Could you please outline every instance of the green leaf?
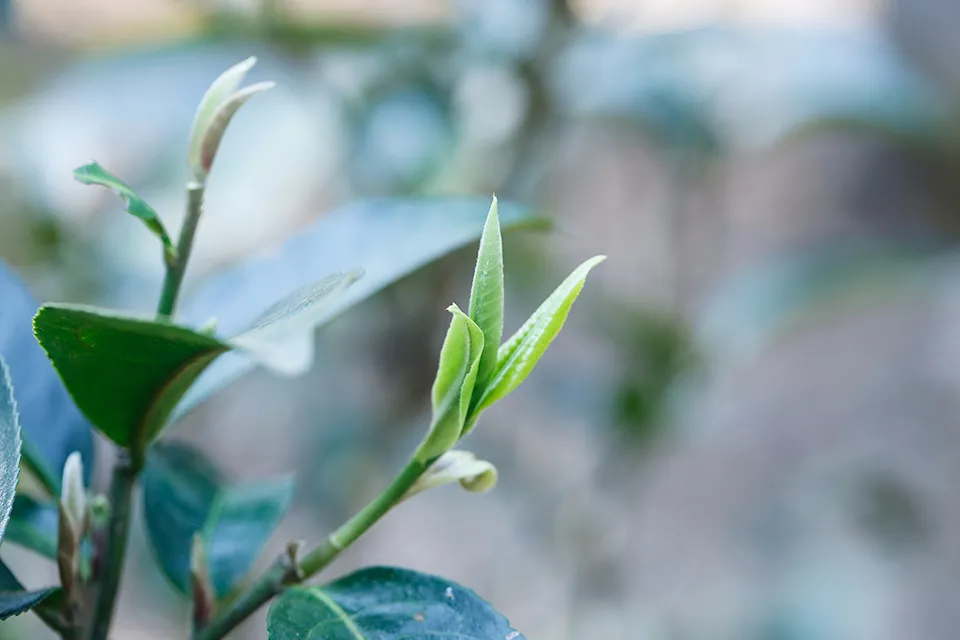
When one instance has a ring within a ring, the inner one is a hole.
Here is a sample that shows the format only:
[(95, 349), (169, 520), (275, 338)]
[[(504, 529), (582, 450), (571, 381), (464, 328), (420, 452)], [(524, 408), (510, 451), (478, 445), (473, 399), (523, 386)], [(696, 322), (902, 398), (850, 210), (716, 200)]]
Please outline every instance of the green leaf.
[(430, 461), (448, 451), (459, 439), (468, 412), (484, 342), (483, 333), (477, 325), (454, 304), (448, 309), (452, 315), (451, 322), (441, 350), (437, 374), (432, 389), (433, 416), (428, 434), (415, 456), (422, 461)]
[[(362, 266), (365, 276), (325, 309), (323, 316), (316, 321), (319, 326), (406, 275), (479, 237), (489, 205), (484, 200), (455, 198), (432, 198), (420, 200), (375, 199), (358, 201), (325, 215), (308, 229), (265, 258), (243, 263), (216, 276), (203, 285), (196, 296), (181, 307), (181, 319), (194, 327), (215, 316), (221, 335), (232, 335), (245, 329), (269, 305), (274, 302), (278, 291), (296, 290), (328, 274)], [(176, 412), (181, 415), (196, 407), (206, 398), (253, 368), (254, 362), (229, 353), (219, 360), (204, 374)], [(504, 230), (547, 225), (544, 220), (535, 218), (518, 206), (500, 202), (499, 215)]]
[(289, 506), (293, 491), (292, 479), (283, 478), (232, 486), (202, 453), (182, 443), (162, 442), (154, 446), (149, 453), (143, 479), (144, 514), (150, 543), (161, 569), (179, 591), (189, 593), (190, 556), (194, 533), (200, 531), (203, 535), (208, 567), (217, 595), (223, 597), (239, 584), (255, 561), (264, 545)]
[(4, 541), (22, 546), (50, 559), (55, 559), (57, 551), (57, 538), (58, 512), (55, 502), (41, 503), (26, 495), (18, 494), (15, 500), (5, 536)]
[(97, 428), (120, 447), (143, 447), (158, 434), (178, 401), (207, 365), (231, 347), (216, 338), (171, 324), (126, 316), (88, 307), (65, 305), (49, 305), (41, 308), (34, 319), (35, 333), (77, 405)]
[(105, 170), (95, 161), (74, 170), (74, 178), (83, 184), (103, 186), (113, 190), (126, 204), (126, 211), (141, 220), (163, 243), (165, 255), (168, 259), (176, 255), (176, 251), (170, 238), (157, 212), (127, 185), (118, 178)]
[(51, 495), (59, 495), (60, 472), (70, 452), (78, 451), (87, 463), (87, 472), (93, 465), (92, 429), (74, 404), (54, 369), (33, 335), (32, 321), (39, 305), (13, 271), (0, 262), (0, 353), (9, 367), (12, 384), (17, 391), (17, 401), (22, 429), (23, 446), (21, 452), (24, 469), (30, 471)]
[(290, 375), (298, 375), (306, 372), (312, 363), (314, 351), (314, 328), (324, 318), (330, 305), (364, 274), (362, 268), (333, 274), (298, 290), (269, 307), (243, 332), (230, 339), (231, 344), (252, 354), (258, 362), (265, 364), (275, 371)]
[(299, 587), (288, 590), (273, 602), (268, 615), (268, 640), (435, 640), (442, 638), (461, 640), (524, 640), (524, 636), (511, 627), (508, 620), (472, 591), (445, 579), (404, 569), (375, 567), (361, 570), (324, 587)]
[(497, 351), (502, 339), (504, 316), (504, 275), (502, 241), (498, 215), (498, 201), (494, 197), (481, 238), (472, 287), (468, 314), (482, 331), (484, 336), (484, 346), (477, 374), (478, 385), (482, 385), (495, 371), (497, 359)]
[(13, 506), (19, 474), (21, 444), (19, 418), (8, 369), (4, 360), (0, 357), (0, 540), (2, 540)]
[(0, 561), (0, 621), (19, 615), (36, 607), (59, 589), (54, 587), (30, 591), (26, 590), (4, 563)]
[(516, 333), (499, 349), (496, 372), (484, 387), (476, 407), (470, 414), (474, 416), (511, 392), (529, 375), (550, 344), (560, 331), (574, 302), (582, 289), (586, 278), (591, 269), (604, 260), (606, 256), (597, 256), (583, 263), (553, 292)]

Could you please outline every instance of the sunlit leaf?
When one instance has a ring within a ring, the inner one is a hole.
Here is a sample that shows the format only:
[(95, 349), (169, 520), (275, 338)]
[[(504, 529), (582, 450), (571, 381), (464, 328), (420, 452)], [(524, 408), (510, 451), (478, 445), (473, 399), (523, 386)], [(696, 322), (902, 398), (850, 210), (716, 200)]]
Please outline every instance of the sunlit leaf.
[(126, 204), (126, 211), (143, 222), (163, 243), (165, 254), (168, 258), (176, 253), (172, 242), (157, 212), (120, 179), (108, 172), (96, 162), (75, 169), (74, 174), (75, 179), (84, 184), (102, 186), (106, 187), (114, 191)]
[(604, 260), (605, 256), (597, 256), (583, 263), (559, 286), (512, 337), (499, 348), (496, 372), (485, 385), (472, 415), (477, 414), (514, 390), (531, 372), (550, 344), (560, 331), (574, 302), (579, 294), (591, 269)]
[(270, 608), (267, 625), (268, 640), (335, 640), (436, 640), (440, 638), (463, 640), (524, 640), (524, 636), (512, 628), (507, 620), (473, 592), (453, 582), (437, 577), (402, 569), (375, 567), (359, 571), (326, 586), (292, 588), (276, 599)]
[[(195, 327), (216, 316), (220, 335), (233, 335), (246, 329), (263, 310), (276, 301), (277, 291), (296, 290), (332, 273), (347, 271), (360, 266), (366, 275), (331, 304), (317, 321), (319, 326), (406, 275), (479, 237), (489, 205), (483, 199), (438, 198), (422, 200), (400, 200), (378, 199), (359, 201), (327, 214), (302, 234), (292, 239), (267, 257), (243, 263), (214, 277), (201, 287), (197, 295), (181, 307), (181, 318)], [(195, 407), (212, 393), (228, 384), (253, 368), (253, 362), (236, 354), (225, 354), (204, 374), (182, 403), (178, 416)], [(545, 221), (514, 205), (499, 203), (500, 221), (504, 230), (545, 225)]]
[(433, 415), (429, 431), (417, 454), (417, 458), (423, 461), (431, 460), (449, 450), (459, 439), (466, 418), (484, 343), (483, 334), (477, 325), (456, 306), (452, 305), (449, 309), (452, 315), (451, 322), (441, 350), (437, 374), (432, 389)]
[(472, 287), (468, 314), (481, 330), (484, 337), (484, 346), (476, 378), (482, 384), (496, 369), (497, 351), (502, 338), (504, 317), (504, 274), (502, 241), (498, 216), (498, 203), (494, 197), (481, 238)]
[(200, 178), (205, 173), (201, 159), (204, 140), (212, 119), (225, 101), (238, 91), (248, 73), (256, 63), (256, 57), (250, 57), (226, 70), (210, 85), (200, 102), (195, 117), (190, 138), (190, 147), (188, 157), (188, 162)]
[(143, 479), (144, 514), (151, 546), (163, 572), (182, 593), (189, 593), (190, 559), (194, 533), (202, 532), (209, 572), (217, 595), (221, 597), (230, 592), (245, 576), (255, 561), (263, 546), (288, 508), (293, 492), (292, 479), (283, 478), (232, 486), (202, 453), (184, 444), (173, 442), (160, 442), (151, 449)]
[(96, 428), (118, 445), (143, 447), (158, 434), (178, 401), (201, 372), (218, 356), (230, 349), (229, 345), (211, 336), (167, 323), (121, 315), (106, 310), (70, 305), (48, 305), (41, 308), (34, 320), (35, 333), (74, 400)]

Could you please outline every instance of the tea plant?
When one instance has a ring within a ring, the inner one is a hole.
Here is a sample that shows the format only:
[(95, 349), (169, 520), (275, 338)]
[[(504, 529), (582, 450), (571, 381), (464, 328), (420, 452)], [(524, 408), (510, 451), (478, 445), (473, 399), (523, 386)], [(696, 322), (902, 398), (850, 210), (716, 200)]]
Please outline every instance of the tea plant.
[[(160, 569), (192, 602), (192, 640), (218, 640), (272, 599), (267, 623), (269, 640), (313, 638), (427, 639), (448, 635), (464, 638), (517, 640), (523, 636), (476, 594), (448, 580), (398, 568), (371, 567), (319, 586), (308, 583), (388, 512), (421, 491), (453, 482), (475, 493), (491, 489), (498, 479), (495, 466), (456, 446), (477, 424), (481, 413), (521, 385), (561, 328), (590, 270), (604, 258), (596, 257), (579, 266), (510, 338), (502, 342), (504, 295), (500, 212), (495, 198), (485, 219), (467, 312), (453, 304), (432, 390), (432, 419), (420, 445), (384, 491), (317, 544), (291, 543), (262, 575), (245, 579), (261, 548), (289, 506), (293, 485), (288, 478), (239, 485), (230, 483), (199, 451), (169, 438), (164, 430), (210, 394), (256, 364), (285, 375), (301, 374), (311, 367), (313, 330), (354, 303), (416, 267), (477, 236), (480, 219), (454, 202), (396, 205), (379, 201), (334, 214), (286, 249), (283, 258), (241, 266), (200, 290), (199, 300), (223, 300), (225, 295), (256, 302), (271, 278), (292, 265), (299, 278), (316, 278), (324, 248), (344, 239), (321, 240), (320, 230), (336, 233), (361, 219), (397, 226), (387, 246), (350, 247), (371, 264), (326, 275), (269, 306), (240, 331), (225, 331), (214, 319), (200, 326), (178, 321), (178, 300), (202, 210), (205, 186), (224, 133), (241, 104), (270, 84), (241, 87), (253, 58), (227, 71), (210, 86), (197, 112), (190, 143), (186, 218), (175, 244), (157, 212), (127, 185), (94, 162), (75, 171), (79, 182), (111, 188), (160, 241), (166, 274), (155, 317), (67, 304), (43, 304), (34, 316), (29, 295), (0, 267), (0, 352), (10, 365), (0, 365), (0, 536), (56, 560), (61, 585), (39, 590), (26, 590), (7, 567), (0, 562), (0, 620), (31, 610), (65, 640), (103, 640), (109, 636), (120, 589), (135, 492), (141, 490), (147, 531)], [(106, 496), (87, 487), (92, 463), (91, 425), (118, 448)], [(514, 211), (504, 216), (511, 227), (532, 222), (529, 216)], [(60, 380), (27, 333), (30, 315), (35, 336)], [(414, 237), (431, 239), (435, 247), (408, 243)], [(14, 394), (23, 397), (20, 415)]]

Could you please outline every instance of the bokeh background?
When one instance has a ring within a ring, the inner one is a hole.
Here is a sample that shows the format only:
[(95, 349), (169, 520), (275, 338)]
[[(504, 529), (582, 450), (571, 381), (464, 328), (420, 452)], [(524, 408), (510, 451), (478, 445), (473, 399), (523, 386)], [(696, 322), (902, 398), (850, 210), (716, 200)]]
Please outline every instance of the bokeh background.
[[(954, 247), (960, 231), (960, 5), (950, 0), (124, 0), (0, 0), (0, 251), (42, 298), (150, 309), (162, 275), (153, 240), (107, 193), (73, 183), (70, 170), (94, 158), (135, 186), (176, 229), (181, 214), (186, 141), (196, 102), (218, 72), (253, 53), (261, 59), (250, 79), (276, 79), (280, 87), (245, 106), (220, 149), (188, 286), (249, 255), (267, 250), (340, 204), (365, 195), (492, 194), (531, 206), (556, 222), (553, 233), (516, 233), (507, 238), (508, 331), (576, 264), (592, 254), (607, 253), (563, 334), (527, 385), (486, 415), (469, 446), (501, 469), (498, 490), (478, 497), (452, 488), (426, 493), (389, 516), (330, 569), (331, 577), (363, 564), (388, 563), (439, 573), (475, 588), (534, 640), (955, 640), (960, 631), (960, 267)], [(299, 483), (295, 508), (269, 546), (267, 560), (291, 538), (317, 540), (378, 490), (421, 436), (447, 304), (467, 296), (474, 246), (410, 276), (319, 332), (317, 368), (293, 383), (261, 373), (250, 374), (176, 427), (174, 436), (199, 444), (234, 478), (253, 479), (295, 469)], [(155, 570), (138, 524), (115, 639), (183, 637), (188, 608)], [(53, 579), (56, 570), (5, 545), (3, 554), (34, 587)], [(46, 638), (44, 630), (25, 617), (0, 626), (4, 638)], [(248, 623), (237, 638), (264, 638), (262, 616)]]

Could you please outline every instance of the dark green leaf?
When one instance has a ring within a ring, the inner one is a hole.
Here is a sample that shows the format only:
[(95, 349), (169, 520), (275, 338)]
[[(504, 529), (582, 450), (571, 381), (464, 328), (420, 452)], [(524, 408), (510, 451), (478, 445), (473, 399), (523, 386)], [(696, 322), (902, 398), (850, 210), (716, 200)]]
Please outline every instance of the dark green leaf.
[(497, 352), (502, 338), (504, 317), (504, 274), (502, 241), (498, 216), (498, 203), (494, 197), (481, 238), (472, 287), (468, 314), (481, 330), (484, 337), (484, 347), (477, 374), (477, 380), (482, 385), (492, 374), (496, 368)]
[(243, 579), (288, 507), (293, 491), (292, 481), (286, 478), (234, 486), (229, 485), (224, 477), (200, 452), (181, 443), (164, 442), (156, 444), (150, 451), (143, 479), (144, 511), (149, 538), (156, 557), (164, 573), (181, 592), (188, 593), (190, 554), (194, 532), (202, 531), (209, 571), (218, 597), (227, 594)]
[(151, 207), (126, 184), (116, 177), (105, 170), (96, 161), (73, 170), (75, 179), (84, 184), (103, 186), (113, 190), (126, 204), (126, 211), (139, 219), (162, 241), (166, 256), (175, 255), (175, 248), (157, 212)]
[(605, 256), (597, 256), (583, 263), (553, 292), (516, 333), (499, 349), (496, 372), (484, 386), (475, 410), (474, 416), (508, 394), (520, 384), (530, 373), (562, 328), (573, 304), (583, 287), (586, 278), (591, 269), (604, 260)]
[(25, 441), (22, 453), (24, 465), (36, 475), (52, 494), (59, 494), (60, 472), (68, 455), (74, 451), (79, 451), (84, 461), (87, 481), (93, 464), (93, 447), (90, 427), (67, 393), (61, 381), (34, 337), (31, 323), (39, 305), (13, 273), (0, 261), (0, 355), (7, 361), (13, 385), (16, 389), (19, 413)]
[(375, 567), (362, 570), (323, 587), (299, 587), (288, 590), (273, 603), (268, 614), (268, 640), (437, 640), (444, 638), (463, 640), (525, 640), (523, 636), (509, 625), (509, 621), (473, 592), (448, 580), (403, 569)]
[(50, 559), (55, 559), (57, 550), (57, 534), (58, 512), (55, 503), (41, 503), (26, 495), (20, 493), (15, 499), (13, 509), (4, 540), (22, 546)]
[(45, 599), (59, 589), (54, 587), (31, 591), (27, 591), (4, 563), (0, 561), (0, 621), (5, 620), (13, 616), (19, 615), (37, 606)]
[(19, 417), (8, 370), (5, 361), (0, 356), (0, 540), (2, 540), (13, 506), (19, 474), (21, 443)]
[[(321, 325), (400, 278), (479, 237), (489, 205), (487, 201), (471, 199), (439, 198), (419, 201), (376, 199), (356, 202), (326, 215), (304, 233), (289, 241), (273, 256), (239, 265), (211, 279), (182, 307), (184, 321), (199, 326), (211, 317), (217, 317), (219, 330), (225, 335), (232, 335), (244, 329), (269, 305), (275, 301), (277, 290), (296, 290), (332, 273), (361, 267), (366, 275), (328, 307), (316, 324)], [(185, 413), (211, 394), (250, 370), (254, 363), (235, 354), (227, 354), (211, 367), (184, 400), (177, 414)], [(505, 230), (528, 226), (544, 226), (544, 220), (533, 218), (526, 210), (500, 202), (500, 223)]]
[(117, 444), (124, 447), (143, 446), (159, 433), (174, 406), (205, 367), (231, 347), (216, 338), (168, 323), (130, 317), (92, 308), (66, 305), (49, 305), (41, 308), (34, 320), (35, 333), (78, 406), (98, 429)]

